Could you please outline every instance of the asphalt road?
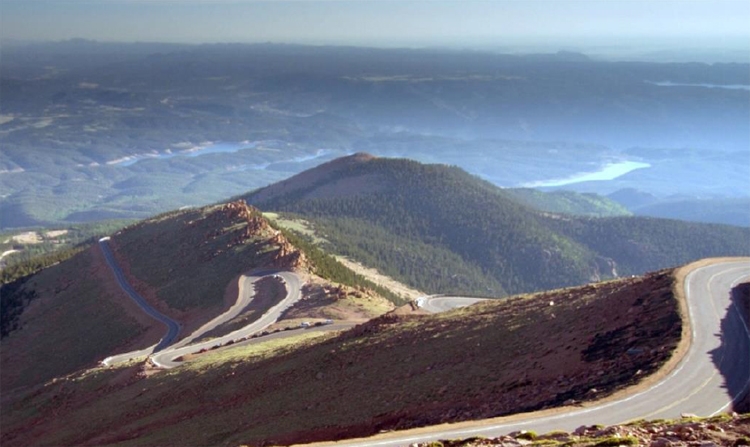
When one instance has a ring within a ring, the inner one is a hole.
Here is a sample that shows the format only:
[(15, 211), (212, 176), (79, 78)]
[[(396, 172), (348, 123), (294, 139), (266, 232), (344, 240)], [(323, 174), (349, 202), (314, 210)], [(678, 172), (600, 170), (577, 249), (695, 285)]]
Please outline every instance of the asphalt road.
[[(258, 272), (253, 276), (242, 276), (240, 280), (238, 299), (227, 311), (205, 324), (181, 341), (171, 346), (179, 333), (180, 324), (155, 309), (131, 287), (115, 260), (107, 244), (108, 238), (102, 238), (99, 242), (100, 247), (121, 288), (133, 299), (144, 312), (167, 326), (167, 332), (158, 344), (141, 350), (110, 356), (101, 362), (107, 366), (127, 361), (136, 358), (149, 356), (155, 365), (165, 368), (171, 368), (182, 364), (174, 358), (226, 343), (231, 340), (236, 340), (247, 337), (261, 331), (277, 321), (283, 311), (301, 298), (301, 279), (294, 273), (273, 270)], [(283, 280), (287, 291), (285, 298), (267, 311), (257, 320), (240, 329), (223, 336), (197, 343), (189, 344), (206, 333), (238, 316), (255, 296), (254, 283), (262, 278), (271, 275), (278, 276)], [(327, 330), (334, 329), (329, 326)]]
[(296, 275), (274, 270), (257, 272), (252, 276), (241, 276), (239, 282), (239, 289), (237, 301), (228, 310), (202, 326), (187, 337), (174, 345), (173, 348), (185, 346), (217, 327), (231, 320), (239, 315), (250, 303), (253, 299), (255, 294), (254, 287), (254, 283), (258, 280), (266, 276), (275, 275), (283, 279), (286, 287), (291, 284), (293, 289), (299, 291), (299, 280)]
[(468, 306), (477, 302), (484, 301), (487, 299), (481, 298), (476, 298), (453, 296), (426, 296), (428, 297), (423, 297), (421, 307), (423, 309), (433, 313), (437, 313), (442, 312), (456, 308)]
[[(222, 345), (228, 342), (251, 336), (276, 322), (284, 310), (299, 300), (301, 296), (301, 280), (296, 274), (289, 272), (273, 271), (257, 276), (244, 277), (240, 286), (240, 295), (237, 302), (226, 312), (200, 328), (187, 338), (188, 342), (182, 341), (178, 344), (153, 354), (150, 358), (155, 365), (164, 368), (178, 367), (182, 362), (173, 359), (218, 345)], [(190, 341), (237, 316), (241, 311), (252, 299), (254, 295), (254, 282), (268, 275), (275, 275), (280, 277), (284, 280), (287, 292), (286, 297), (267, 311), (257, 320), (240, 329), (220, 337), (188, 345)]]
[(99, 245), (105, 257), (107, 263), (113, 272), (119, 285), (129, 296), (143, 311), (154, 319), (161, 322), (167, 327), (167, 331), (163, 338), (156, 345), (142, 350), (109, 357), (102, 362), (106, 365), (112, 364), (132, 358), (138, 357), (162, 350), (172, 343), (179, 333), (180, 327), (178, 323), (154, 308), (129, 285), (122, 271), (116, 262), (110, 249), (107, 242), (110, 238), (106, 237), (99, 240)]
[[(650, 388), (618, 400), (584, 407), (571, 407), (569, 411), (562, 410), (557, 414), (543, 416), (538, 414), (518, 415), (511, 418), (464, 423), (452, 428), (446, 425), (392, 433), (364, 439), (339, 441), (328, 445), (352, 447), (387, 447), (404, 446), (410, 443), (481, 436), (500, 436), (516, 430), (532, 430), (543, 433), (558, 429), (570, 431), (581, 425), (602, 424), (611, 425), (638, 419), (674, 418), (686, 413), (707, 416), (728, 410), (732, 402), (750, 388), (750, 331), (729, 298), (732, 286), (750, 277), (750, 260), (715, 264), (693, 270), (686, 279), (685, 288), (690, 316), (693, 341), (686, 355), (671, 374)], [(446, 300), (438, 300), (432, 307), (442, 307), (451, 297)], [(466, 304), (465, 300), (457, 300), (457, 304)]]

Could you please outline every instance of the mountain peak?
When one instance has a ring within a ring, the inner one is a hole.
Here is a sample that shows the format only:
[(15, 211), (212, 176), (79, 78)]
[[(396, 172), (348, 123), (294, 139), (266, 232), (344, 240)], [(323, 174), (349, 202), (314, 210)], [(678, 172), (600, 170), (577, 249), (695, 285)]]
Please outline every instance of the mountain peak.
[(365, 152), (358, 152), (351, 155), (339, 158), (333, 161), (335, 162), (346, 163), (357, 163), (370, 161), (379, 157), (377, 157), (369, 153)]
[[(252, 194), (252, 203), (259, 203), (266, 202), (291, 193), (301, 193), (306, 194), (315, 190), (317, 194), (322, 194), (328, 197), (339, 197), (343, 195), (350, 195), (363, 189), (378, 189), (379, 182), (372, 178), (344, 184), (336, 183), (335, 180), (339, 177), (337, 173), (362, 165), (378, 158), (366, 152), (359, 152), (354, 154), (338, 158), (296, 175), (286, 180), (268, 186), (257, 191)], [(318, 191), (320, 184), (328, 183), (329, 187)]]

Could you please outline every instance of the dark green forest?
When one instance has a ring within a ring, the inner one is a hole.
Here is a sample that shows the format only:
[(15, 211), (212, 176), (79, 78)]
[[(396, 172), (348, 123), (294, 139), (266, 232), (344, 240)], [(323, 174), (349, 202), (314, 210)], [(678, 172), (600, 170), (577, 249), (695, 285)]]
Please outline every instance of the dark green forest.
[[(248, 201), (264, 210), (293, 213), (311, 221), (333, 251), (353, 257), (411, 285), (433, 293), (468, 293), (500, 296), (508, 294), (564, 287), (619, 275), (629, 275), (681, 264), (704, 257), (750, 254), (750, 229), (638, 217), (593, 218), (539, 212), (520, 203), (515, 195), (475, 177), (458, 168), (441, 165), (426, 165), (404, 159), (373, 159), (358, 163), (344, 163), (309, 183), (259, 201), (254, 199), (261, 190), (247, 196)], [(319, 197), (315, 192), (318, 188), (329, 187), (348, 178), (367, 178), (371, 185), (356, 191)]]

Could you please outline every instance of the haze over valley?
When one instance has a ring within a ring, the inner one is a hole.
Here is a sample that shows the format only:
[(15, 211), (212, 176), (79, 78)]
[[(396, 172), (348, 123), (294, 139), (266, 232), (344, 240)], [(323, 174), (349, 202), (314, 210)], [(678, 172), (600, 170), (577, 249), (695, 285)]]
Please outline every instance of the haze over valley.
[(750, 445), (750, 27), (750, 3), (732, 0), (147, 0), (0, 0), (0, 444), (4, 446), (203, 446), (334, 445), (338, 447), (618, 446), (681, 447)]
[(208, 204), (281, 179), (322, 162), (357, 152), (459, 166), (501, 187), (531, 187), (611, 195), (633, 213), (749, 226), (746, 181), (750, 167), (750, 91), (746, 88), (716, 88), (710, 86), (750, 86), (748, 63), (690, 64), (686, 63), (610, 62), (575, 53), (508, 55), (474, 51), (365, 48), (260, 44), (188, 45), (103, 43), (75, 39), (58, 43), (9, 45), (3, 48), (0, 177), (3, 186), (0, 226), (8, 228), (118, 218), (140, 218), (177, 207)]

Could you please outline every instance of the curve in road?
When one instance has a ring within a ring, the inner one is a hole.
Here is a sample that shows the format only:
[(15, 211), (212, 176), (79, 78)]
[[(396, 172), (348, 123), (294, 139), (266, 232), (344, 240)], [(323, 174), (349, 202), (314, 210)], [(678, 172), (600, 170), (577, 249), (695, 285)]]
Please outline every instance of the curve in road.
[[(595, 423), (611, 425), (644, 418), (676, 418), (682, 413), (711, 415), (725, 410), (750, 388), (750, 331), (738, 310), (731, 302), (731, 289), (741, 281), (750, 277), (750, 260), (721, 262), (697, 268), (688, 275), (685, 281), (685, 289), (692, 335), (692, 342), (686, 355), (669, 375), (648, 389), (621, 399), (555, 414), (532, 413), (508, 418), (462, 423), (454, 427), (447, 426), (430, 427), (355, 440), (349, 440), (321, 444), (343, 447), (394, 447), (419, 442), (477, 436), (499, 436), (515, 430), (533, 430), (543, 433), (558, 429), (572, 430), (579, 426)], [(731, 368), (725, 368), (723, 376), (717, 367), (725, 362), (732, 362)], [(457, 297), (449, 297), (461, 305), (467, 302)], [(719, 351), (723, 354), (717, 361), (712, 355)], [(736, 394), (728, 393), (730, 388), (741, 389)], [(736, 382), (734, 387), (728, 387), (724, 381)], [(438, 301), (434, 308), (445, 304)], [(731, 376), (727, 378), (727, 371), (731, 371)]]
[[(257, 276), (252, 276), (241, 278), (241, 292), (237, 302), (226, 312), (200, 328), (188, 338), (188, 342), (183, 342), (157, 353), (153, 354), (150, 358), (155, 365), (164, 368), (172, 368), (178, 366), (183, 362), (174, 360), (182, 356), (195, 353), (203, 349), (208, 349), (217, 345), (223, 345), (230, 341), (234, 342), (240, 339), (249, 337), (276, 322), (284, 310), (299, 300), (301, 296), (301, 280), (295, 273), (282, 271), (271, 271)], [(193, 344), (188, 343), (223, 323), (228, 321), (238, 315), (241, 311), (252, 299), (254, 295), (253, 283), (269, 275), (279, 276), (284, 281), (287, 292), (285, 298), (269, 309), (257, 320), (240, 329), (220, 337)]]
[(433, 313), (438, 313), (454, 309), (471, 305), (478, 302), (488, 300), (485, 298), (478, 298), (454, 296), (444, 296), (424, 296), (420, 302), (420, 308)]
[[(109, 237), (100, 239), (99, 244), (107, 262), (114, 274), (119, 285), (138, 306), (148, 315), (167, 326), (167, 332), (158, 344), (144, 349), (107, 357), (101, 363), (107, 366), (140, 357), (148, 356), (155, 365), (164, 368), (172, 368), (183, 363), (173, 359), (218, 345), (248, 337), (261, 331), (277, 321), (283, 311), (300, 299), (302, 280), (295, 274), (290, 272), (271, 270), (259, 272), (252, 276), (241, 276), (239, 282), (239, 291), (237, 301), (228, 310), (202, 326), (180, 342), (172, 345), (180, 330), (179, 323), (156, 310), (141, 296), (137, 293), (127, 281), (107, 244)], [(254, 297), (254, 282), (268, 276), (276, 276), (283, 280), (287, 291), (285, 298), (268, 310), (257, 320), (229, 334), (191, 345), (192, 342), (208, 332), (238, 316)]]
[(167, 331), (160, 341), (156, 345), (142, 350), (110, 357), (109, 357), (102, 362), (106, 365), (119, 361), (125, 360), (125, 357), (132, 358), (148, 354), (162, 350), (171, 344), (175, 339), (179, 333), (180, 327), (176, 321), (161, 313), (150, 305), (146, 300), (135, 291), (125, 278), (124, 274), (117, 263), (108, 245), (109, 237), (104, 237), (99, 240), (99, 246), (105, 257), (106, 261), (113, 273), (120, 287), (144, 312), (154, 319), (162, 323), (167, 327)]

